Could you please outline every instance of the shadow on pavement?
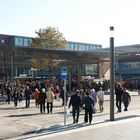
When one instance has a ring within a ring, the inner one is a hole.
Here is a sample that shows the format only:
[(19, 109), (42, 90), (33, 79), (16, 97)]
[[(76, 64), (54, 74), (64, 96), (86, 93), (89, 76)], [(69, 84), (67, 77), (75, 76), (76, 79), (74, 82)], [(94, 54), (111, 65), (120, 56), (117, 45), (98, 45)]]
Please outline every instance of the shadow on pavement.
[(39, 129), (41, 130), (27, 132), (22, 135), (26, 135), (33, 134), (33, 133), (38, 135), (37, 136), (41, 135), (39, 136), (46, 135), (56, 133), (70, 130), (79, 128), (84, 127), (89, 124), (81, 123), (80, 123), (78, 124), (70, 124), (65, 126), (63, 125), (58, 125), (60, 124), (56, 125), (53, 125), (47, 128)]
[(125, 119), (129, 119), (133, 118), (140, 117), (140, 115), (130, 115), (126, 116), (122, 116), (115, 119), (115, 121), (124, 120)]
[[(60, 124), (56, 125), (53, 125), (47, 128), (45, 128), (35, 131), (30, 131), (22, 134), (22, 136), (25, 136), (24, 140), (25, 139), (36, 137), (41, 136), (52, 134), (53, 134), (61, 132), (64, 132), (70, 130), (74, 130), (75, 128), (75, 130), (79, 128), (84, 128), (90, 126), (94, 126), (99, 124), (103, 124), (111, 121), (109, 120), (105, 120), (101, 122), (93, 122), (93, 124), (83, 123), (74, 124), (70, 124), (65, 126), (63, 125), (58, 125)], [(123, 120), (128, 119), (134, 118), (136, 117), (140, 117), (139, 115), (131, 115), (127, 116), (123, 116), (122, 118), (122, 116), (115, 119), (115, 121)]]
[(40, 113), (33, 113), (31, 114), (23, 114), (13, 115), (5, 116), (8, 117), (25, 117), (29, 116), (40, 115)]
[(0, 107), (0, 110), (12, 110), (23, 109), (27, 109), (24, 107)]

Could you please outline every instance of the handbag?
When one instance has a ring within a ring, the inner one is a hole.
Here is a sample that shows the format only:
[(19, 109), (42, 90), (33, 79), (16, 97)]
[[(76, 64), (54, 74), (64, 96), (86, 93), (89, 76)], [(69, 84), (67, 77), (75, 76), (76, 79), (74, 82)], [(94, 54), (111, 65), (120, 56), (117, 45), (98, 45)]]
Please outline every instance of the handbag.
[(69, 109), (68, 111), (67, 109), (66, 114), (67, 118), (69, 118), (71, 114)]
[(96, 112), (96, 108), (94, 107), (92, 107), (92, 113), (95, 114)]

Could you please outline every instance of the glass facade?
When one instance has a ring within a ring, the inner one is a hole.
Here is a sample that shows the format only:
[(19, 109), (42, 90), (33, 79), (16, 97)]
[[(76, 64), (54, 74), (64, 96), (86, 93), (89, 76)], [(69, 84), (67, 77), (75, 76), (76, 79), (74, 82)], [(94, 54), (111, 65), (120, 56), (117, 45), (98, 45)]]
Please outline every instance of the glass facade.
[[(123, 80), (138, 79), (140, 80), (140, 61), (130, 60), (132, 61), (125, 60), (121, 60), (117, 62), (115, 62), (115, 69), (116, 79), (119, 79), (120, 74)], [(32, 38), (28, 37), (15, 36), (5, 35), (0, 35), (0, 45), (22, 47), (29, 47), (31, 42)], [(94, 51), (102, 49), (102, 45), (96, 44), (84, 43), (68, 41), (67, 44), (67, 48), (64, 50), (71, 51)], [(82, 75), (91, 75), (96, 77), (99, 75), (98, 72), (98, 64), (84, 64), (81, 66), (82, 70)], [(15, 67), (14, 72), (14, 76), (17, 77), (21, 74), (27, 74), (28, 76), (32, 76), (33, 73), (32, 72), (31, 68), (25, 68)], [(45, 71), (38, 72), (38, 75), (42, 75), (42, 74), (46, 76), (48, 75), (47, 70)], [(10, 68), (7, 73), (11, 74), (11, 72)], [(57, 72), (58, 74), (60, 73), (58, 72)]]
[[(4, 44), (7, 43), (5, 44), (10, 45), (18, 47), (29, 47), (31, 42), (32, 38), (28, 37), (17, 36), (1, 35), (0, 36), (0, 44)], [(76, 51), (94, 51), (98, 49), (101, 49), (102, 47), (102, 45), (96, 44), (91, 44), (85, 43), (75, 42), (67, 41), (67, 48), (65, 48), (65, 50)]]
[(139, 74), (140, 72), (140, 62), (121, 62), (120, 66), (121, 64), (121, 73), (124, 74)]
[(31, 75), (32, 77), (32, 73), (31, 68), (25, 68), (27, 67), (23, 68), (24, 67), (20, 68), (22, 67), (16, 67), (14, 73), (14, 77), (21, 77), (19, 76), (25, 74), (30, 77)]
[(115, 75), (116, 80), (119, 80), (119, 76), (121, 76), (121, 79), (124, 80), (128, 80), (133, 82), (136, 83), (139, 81), (140, 81), (140, 62), (136, 61), (123, 61), (119, 62), (115, 62), (115, 71), (116, 77)]
[(68, 47), (67, 48), (68, 50), (75, 51), (94, 51), (98, 49), (101, 49), (102, 47), (102, 45), (94, 44), (81, 43), (75, 42), (69, 42), (68, 40), (67, 45)]
[(21, 37), (15, 36), (11, 38), (11, 45), (13, 45), (19, 47), (29, 47), (31, 42), (31, 38), (25, 37)]

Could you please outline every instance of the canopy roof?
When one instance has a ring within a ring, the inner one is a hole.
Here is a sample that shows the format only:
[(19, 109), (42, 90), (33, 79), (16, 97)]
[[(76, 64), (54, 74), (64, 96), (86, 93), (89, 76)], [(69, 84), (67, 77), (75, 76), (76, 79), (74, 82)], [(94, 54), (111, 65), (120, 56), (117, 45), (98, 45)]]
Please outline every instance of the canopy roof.
[[(54, 59), (67, 60), (80, 61), (80, 63), (98, 63), (101, 61), (108, 61), (109, 63), (110, 59), (110, 48), (102, 48), (97, 50), (91, 51), (78, 51), (60, 50), (54, 50), (42, 49), (30, 48), (20, 47), (16, 47), (10, 46), (12, 47), (6, 46), (0, 46), (0, 50), (1, 55), (0, 56), (3, 56), (2, 51), (4, 48), (6, 57), (7, 65), (10, 65), (11, 53), (11, 51), (14, 55), (15, 60), (14, 61), (15, 65), (19, 66), (24, 65), (28, 65), (30, 61), (33, 56), (37, 56), (39, 57), (43, 55), (53, 54)], [(139, 55), (135, 55), (140, 52), (140, 44), (135, 44), (137, 45), (130, 45), (114, 47), (115, 51), (115, 60), (128, 59), (139, 59)], [(0, 59), (1, 62), (4, 59)]]

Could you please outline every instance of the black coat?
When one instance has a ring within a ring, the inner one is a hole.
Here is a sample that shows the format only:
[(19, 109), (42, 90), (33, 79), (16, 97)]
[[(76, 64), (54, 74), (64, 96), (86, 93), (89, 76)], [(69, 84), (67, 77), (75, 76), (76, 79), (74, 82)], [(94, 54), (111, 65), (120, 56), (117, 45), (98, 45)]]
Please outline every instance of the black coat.
[(30, 90), (26, 89), (25, 92), (25, 98), (26, 100), (30, 100), (31, 94), (32, 96), (32, 91), (29, 89)]
[(122, 100), (122, 96), (124, 92), (122, 88), (120, 87), (116, 87), (115, 92), (116, 96), (116, 100)]
[(123, 96), (123, 103), (129, 104), (131, 100), (131, 98), (130, 94), (126, 91), (124, 91), (122, 98)]
[(77, 94), (73, 94), (75, 95), (72, 95), (69, 103), (69, 108), (72, 104), (73, 107), (81, 107), (81, 99), (79, 95)]
[(40, 98), (38, 99), (40, 99), (40, 103), (45, 103), (46, 95), (46, 93), (44, 92), (40, 92), (39, 96), (40, 94)]
[(93, 108), (94, 106), (94, 100), (92, 98), (92, 96), (91, 98), (88, 94), (85, 98), (84, 103), (85, 105), (85, 109)]

